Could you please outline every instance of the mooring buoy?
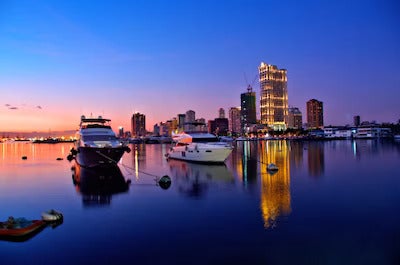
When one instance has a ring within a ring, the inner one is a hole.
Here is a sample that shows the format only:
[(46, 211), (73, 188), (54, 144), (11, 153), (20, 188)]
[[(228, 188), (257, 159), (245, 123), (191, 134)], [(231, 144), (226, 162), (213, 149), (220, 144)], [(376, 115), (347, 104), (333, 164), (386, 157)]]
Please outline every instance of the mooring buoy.
[(163, 175), (165, 176), (161, 177), (159, 181), (158, 182), (158, 183), (162, 189), (168, 189), (171, 185), (171, 178), (167, 175)]

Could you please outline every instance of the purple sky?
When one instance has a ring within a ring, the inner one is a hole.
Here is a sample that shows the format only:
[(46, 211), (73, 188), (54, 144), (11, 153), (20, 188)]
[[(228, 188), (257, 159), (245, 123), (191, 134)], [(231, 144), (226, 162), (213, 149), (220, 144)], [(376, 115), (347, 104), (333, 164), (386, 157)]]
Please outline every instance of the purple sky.
[[(399, 99), (400, 95), (400, 7), (396, 1), (176, 1), (0, 1), (0, 131), (76, 129), (81, 114), (103, 115), (113, 120), (114, 129), (121, 125), (130, 130), (130, 118), (135, 111), (146, 114), (148, 130), (156, 123), (167, 120), (190, 109), (196, 111), (196, 118), (215, 119), (221, 106), (227, 110), (240, 104), (240, 95), (257, 74), (257, 66), (263, 61), (288, 70), (289, 104), (300, 108), (306, 121), (305, 102), (312, 98), (323, 101), (325, 125), (333, 124), (342, 125), (352, 123), (354, 115), (360, 115), (362, 121), (397, 122), (400, 117)], [(257, 79), (252, 85), (259, 99), (259, 84)]]

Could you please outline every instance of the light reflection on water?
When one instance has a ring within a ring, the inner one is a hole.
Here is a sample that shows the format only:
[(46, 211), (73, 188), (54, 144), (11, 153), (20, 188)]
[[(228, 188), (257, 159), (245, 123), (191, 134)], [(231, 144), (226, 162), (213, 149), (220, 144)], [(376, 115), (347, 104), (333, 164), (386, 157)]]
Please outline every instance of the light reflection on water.
[[(131, 145), (132, 152), (124, 155), (117, 168), (106, 170), (89, 170), (75, 167), (65, 159), (72, 144), (1, 143), (0, 218), (5, 219), (10, 215), (32, 217), (49, 208), (56, 208), (65, 214), (65, 222), (52, 233), (45, 230), (27, 242), (30, 256), (36, 257), (56, 238), (61, 242), (76, 243), (76, 254), (81, 246), (85, 246), (85, 257), (71, 253), (67, 245), (61, 244), (53, 255), (65, 256), (65, 265), (76, 259), (99, 264), (108, 264), (105, 247), (110, 237), (107, 227), (120, 219), (129, 220), (130, 226), (116, 226), (112, 235), (114, 247), (119, 249), (119, 255), (111, 255), (114, 262), (130, 260), (134, 255), (139, 263), (162, 263), (161, 259), (152, 255), (149, 246), (165, 244), (165, 250), (171, 254), (168, 264), (204, 264), (237, 262), (251, 264), (270, 262), (274, 264), (284, 264), (296, 262), (301, 264), (313, 262), (322, 265), (334, 259), (340, 263), (391, 264), (399, 260), (400, 216), (400, 184), (398, 166), (400, 154), (400, 143), (365, 140), (361, 141), (338, 141), (316, 142), (286, 141), (236, 142), (235, 149), (224, 165), (204, 165), (164, 159), (169, 145)], [(9, 254), (18, 251), (15, 244), (0, 241), (0, 253), (5, 262), (11, 261), (15, 264), (24, 264), (23, 258), (13, 257)], [(164, 175), (171, 176), (172, 184), (166, 191), (159, 187), (157, 180)], [(212, 249), (195, 260), (188, 258), (197, 255), (196, 250), (206, 245)], [(272, 175), (265, 167), (270, 163), (276, 164), (280, 170)], [(290, 241), (299, 243), (292, 246), (286, 243)], [(97, 237), (97, 242), (93, 244), (92, 237)], [(144, 246), (137, 242), (147, 242)], [(58, 162), (57, 157), (65, 158)]]

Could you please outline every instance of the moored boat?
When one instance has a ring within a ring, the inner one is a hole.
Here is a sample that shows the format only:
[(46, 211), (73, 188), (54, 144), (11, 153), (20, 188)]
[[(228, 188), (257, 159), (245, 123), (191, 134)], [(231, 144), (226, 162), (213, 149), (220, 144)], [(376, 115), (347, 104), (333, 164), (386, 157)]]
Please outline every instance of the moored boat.
[(76, 136), (77, 140), (75, 145), (75, 149), (71, 150), (70, 158), (75, 158), (78, 164), (84, 167), (109, 166), (117, 164), (125, 152), (130, 152), (130, 148), (122, 141), (119, 140), (116, 136), (110, 125), (111, 120), (105, 119), (100, 116), (97, 118), (86, 118), (85, 116), (81, 116), (80, 128), (79, 129)]
[(35, 232), (38, 232), (45, 227), (47, 223), (42, 220), (28, 220), (24, 218), (17, 218), (9, 217), (7, 221), (3, 222), (0, 222), (0, 239), (15, 241), (26, 239), (30, 238), (30, 236), (35, 234)]
[(220, 142), (217, 136), (209, 133), (199, 132), (189, 133), (173, 134), (173, 138), (174, 144), (170, 149), (166, 155), (168, 159), (174, 159), (202, 163), (223, 163), (231, 153), (233, 149), (232, 145), (228, 143)]

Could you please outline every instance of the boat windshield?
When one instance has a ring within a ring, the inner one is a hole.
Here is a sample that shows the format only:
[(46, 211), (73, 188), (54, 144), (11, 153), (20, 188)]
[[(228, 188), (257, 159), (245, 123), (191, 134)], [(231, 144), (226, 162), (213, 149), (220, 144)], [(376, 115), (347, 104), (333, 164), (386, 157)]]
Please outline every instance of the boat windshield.
[(216, 138), (208, 137), (202, 137), (204, 138), (199, 137), (197, 138), (192, 138), (192, 142), (200, 143), (203, 142), (218, 142), (219, 140), (219, 139), (215, 137)]
[(83, 141), (112, 141), (117, 140), (116, 136), (112, 135), (86, 135), (84, 136), (83, 137)]

